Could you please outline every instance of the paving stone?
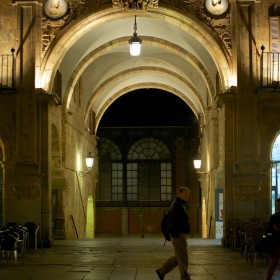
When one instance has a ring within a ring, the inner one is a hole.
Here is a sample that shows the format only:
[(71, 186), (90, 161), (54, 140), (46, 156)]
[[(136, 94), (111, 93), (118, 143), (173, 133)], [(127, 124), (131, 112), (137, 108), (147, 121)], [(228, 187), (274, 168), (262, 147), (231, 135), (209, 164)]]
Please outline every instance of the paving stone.
[[(19, 260), (17, 264), (12, 262), (9, 266), (4, 262), (0, 263), (0, 279), (13, 280), (82, 280), (158, 280), (155, 270), (169, 257), (173, 254), (173, 249), (170, 242), (163, 247), (163, 239), (158, 237), (142, 238), (134, 237), (121, 238), (100, 237), (93, 239), (55, 240), (52, 248), (45, 249), (31, 250), (24, 255), (24, 265)], [(259, 258), (255, 264), (248, 263), (238, 250), (233, 250), (229, 248), (224, 248), (221, 244), (221, 240), (192, 238), (188, 240), (189, 264), (189, 270), (192, 280), (243, 280), (247, 279), (260, 280), (264, 280), (267, 267), (267, 262), (263, 259)], [(177, 267), (171, 272), (165, 276), (165, 280), (173, 280), (180, 279), (179, 271)], [(280, 272), (277, 270), (273, 279), (280, 280)]]

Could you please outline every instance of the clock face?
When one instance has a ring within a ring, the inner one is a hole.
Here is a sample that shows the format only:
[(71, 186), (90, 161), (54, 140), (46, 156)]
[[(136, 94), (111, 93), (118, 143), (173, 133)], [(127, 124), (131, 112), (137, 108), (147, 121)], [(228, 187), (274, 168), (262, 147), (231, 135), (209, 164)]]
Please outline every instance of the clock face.
[(211, 14), (215, 16), (219, 16), (223, 14), (228, 10), (229, 4), (229, 0), (205, 0), (205, 7), (207, 11)]
[(67, 0), (46, 0), (44, 6), (44, 11), (47, 16), (53, 18), (59, 18), (63, 16), (67, 13), (68, 9), (68, 4)]

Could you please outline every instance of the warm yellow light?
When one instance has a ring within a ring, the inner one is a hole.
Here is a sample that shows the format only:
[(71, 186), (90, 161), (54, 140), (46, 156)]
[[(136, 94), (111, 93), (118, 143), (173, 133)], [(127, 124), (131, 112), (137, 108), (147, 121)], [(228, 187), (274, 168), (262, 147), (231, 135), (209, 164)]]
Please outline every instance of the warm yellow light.
[(200, 169), (201, 167), (201, 160), (200, 159), (196, 159), (193, 161), (195, 169)]
[[(79, 171), (79, 176), (83, 177), (86, 176), (86, 175), (91, 173), (91, 170), (93, 166), (94, 162), (94, 158), (91, 154), (91, 153), (90, 151), (88, 155), (85, 159), (85, 162), (88, 170), (86, 171)], [(80, 161), (80, 155), (78, 155), (78, 163), (77, 163), (79, 167), (81, 166)], [(81, 170), (81, 168), (78, 168), (78, 170)]]
[(133, 41), (131, 40), (134, 39), (136, 40), (138, 38), (132, 38), (129, 43), (130, 45), (130, 55), (133, 56), (139, 56), (141, 52), (141, 42)]
[(78, 152), (77, 156), (77, 160), (76, 164), (77, 166), (77, 170), (81, 170), (82, 169), (81, 166), (82, 168), (81, 160), (81, 156)]
[(41, 79), (40, 72), (37, 68), (36, 70), (35, 77), (35, 88), (42, 88), (41, 83)]
[(228, 88), (236, 87), (237, 85), (237, 79), (236, 75), (234, 75), (236, 76), (232, 75), (229, 80), (228, 83)]
[(202, 202), (202, 238), (207, 238), (207, 231), (208, 233), (207, 226), (207, 222), (206, 201), (205, 197), (203, 195)]
[(92, 155), (91, 156), (91, 152), (89, 152), (89, 154), (86, 158), (86, 160), (85, 158), (87, 168), (90, 169), (92, 168), (94, 161), (94, 159)]

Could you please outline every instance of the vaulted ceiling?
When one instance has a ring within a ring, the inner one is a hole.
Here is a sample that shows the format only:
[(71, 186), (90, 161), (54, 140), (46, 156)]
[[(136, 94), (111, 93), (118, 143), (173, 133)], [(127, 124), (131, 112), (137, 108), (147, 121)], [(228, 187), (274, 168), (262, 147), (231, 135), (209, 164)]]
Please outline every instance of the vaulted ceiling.
[[(63, 103), (66, 111), (69, 109), (74, 89), (79, 80), (83, 81), (84, 102), (82, 106), (85, 111), (85, 119), (90, 109), (96, 113), (97, 126), (107, 108), (120, 96), (137, 89), (154, 88), (167, 91), (177, 96), (190, 107), (197, 118), (205, 113), (205, 109), (214, 104), (213, 100), (216, 93), (217, 74), (223, 89), (229, 86), (231, 75), (230, 67), (221, 47), (218, 43), (202, 24), (177, 12), (162, 8), (155, 9), (148, 12), (135, 11), (124, 12), (119, 9), (110, 9), (82, 18), (64, 30), (49, 50), (45, 57), (45, 66), (43, 73), (44, 88), (50, 88), (57, 68), (62, 74)], [(137, 33), (142, 40), (142, 51), (140, 57), (130, 57), (128, 41), (133, 34), (134, 18), (137, 14)]]

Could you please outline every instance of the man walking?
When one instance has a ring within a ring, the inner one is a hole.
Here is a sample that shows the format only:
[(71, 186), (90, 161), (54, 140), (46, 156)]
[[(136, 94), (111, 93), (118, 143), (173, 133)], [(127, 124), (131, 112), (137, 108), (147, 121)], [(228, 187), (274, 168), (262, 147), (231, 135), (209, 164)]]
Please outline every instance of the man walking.
[(189, 219), (186, 207), (187, 202), (189, 199), (190, 191), (188, 187), (180, 187), (176, 198), (171, 205), (170, 226), (171, 224), (171, 239), (174, 250), (175, 256), (170, 257), (162, 266), (162, 267), (156, 270), (156, 272), (160, 280), (163, 280), (165, 275), (173, 269), (178, 265), (180, 270), (181, 280), (190, 280), (190, 276), (188, 272), (188, 256), (187, 247), (186, 234), (190, 232), (190, 228)]

